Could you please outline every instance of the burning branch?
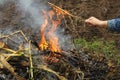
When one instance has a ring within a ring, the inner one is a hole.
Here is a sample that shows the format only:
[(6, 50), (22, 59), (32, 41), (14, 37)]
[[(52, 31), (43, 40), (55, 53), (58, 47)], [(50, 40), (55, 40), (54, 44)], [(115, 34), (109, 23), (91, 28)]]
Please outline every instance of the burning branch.
[(52, 9), (53, 8), (57, 11), (64, 15), (68, 15), (72, 17), (77, 17), (73, 15), (68, 12), (69, 11), (64, 10), (61, 8), (49, 2), (48, 3), (51, 7), (52, 5)]
[(83, 22), (86, 20), (79, 16), (76, 16), (61, 8), (49, 2), (48, 3), (56, 12), (58, 12), (64, 16), (64, 15), (68, 15), (74, 18), (76, 18)]

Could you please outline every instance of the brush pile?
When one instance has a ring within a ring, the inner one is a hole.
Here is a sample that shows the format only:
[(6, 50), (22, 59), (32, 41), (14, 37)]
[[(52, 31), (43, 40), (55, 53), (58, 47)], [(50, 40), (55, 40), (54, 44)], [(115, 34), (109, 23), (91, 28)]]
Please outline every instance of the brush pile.
[[(50, 4), (50, 2), (40, 0), (40, 2), (42, 2), (46, 4), (49, 8), (44, 10), (42, 8), (40, 15), (42, 15), (42, 22), (39, 23), (38, 14), (37, 15), (38, 10), (32, 11), (30, 11), (39, 6), (35, 4), (25, 6), (21, 6), (24, 7), (24, 11), (22, 7), (21, 10), (26, 13), (24, 14), (16, 8), (16, 1), (14, 2), (9, 2), (9, 1), (3, 5), (0, 5), (0, 19), (1, 17), (0, 24), (0, 80), (99, 80), (105, 80), (110, 79), (115, 80), (120, 79), (120, 68), (110, 60), (107, 59), (104, 55), (91, 53), (88, 51), (77, 48), (72, 40), (81, 36), (81, 33), (78, 32), (77, 27), (82, 25), (84, 29), (85, 28), (84, 19), (86, 16), (80, 16), (83, 14), (88, 12), (81, 12), (81, 15), (75, 16), (78, 13), (69, 13), (71, 12), (75, 12), (80, 5), (77, 5), (77, 7), (73, 9), (72, 8), (70, 12), (65, 10), (64, 9), (64, 8), (68, 9), (67, 8), (64, 4), (60, 7), (60, 6), (55, 5), (56, 1), (52, 0)], [(68, 39), (64, 40), (66, 36), (59, 37), (62, 35), (58, 35), (58, 33), (66, 35), (71, 35), (73, 39), (69, 38)], [(79, 0), (74, 3), (74, 4), (79, 2), (84, 4), (83, 5), (88, 1), (86, 0)], [(25, 1), (24, 3), (20, 2), (20, 5), (32, 0), (22, 0), (20, 1)], [(31, 17), (27, 19), (31, 19), (33, 20), (28, 20), (27, 23), (31, 22), (29, 23), (31, 24), (26, 24), (26, 18), (27, 17)], [(59, 32), (59, 27), (61, 28), (65, 28), (65, 34), (63, 30)], [(40, 26), (35, 28), (34, 29), (33, 25), (36, 26), (34, 25)], [(59, 43), (59, 40), (63, 41), (65, 40), (65, 42)], [(65, 3), (63, 2), (65, 1), (61, 0), (61, 3)], [(70, 4), (66, 5), (70, 8)], [(96, 2), (92, 0), (91, 3), (92, 3)], [(104, 8), (105, 8), (109, 6), (104, 6)], [(33, 12), (36, 12), (34, 16)], [(29, 8), (26, 6), (30, 6)], [(35, 0), (36, 2), (39, 1)], [(81, 7), (83, 8), (82, 4)], [(108, 2), (103, 2), (106, 3)], [(30, 27), (27, 26), (32, 26)]]
[[(1, 36), (1, 38), (0, 45), (1, 43), (0, 50), (0, 63), (1, 73), (0, 78), (3, 80), (15, 79), (20, 80), (32, 79), (33, 80), (42, 79), (51, 80), (74, 80), (93, 79), (107, 79), (111, 78), (111, 75), (115, 69), (114, 65), (110, 62), (106, 60), (104, 56), (100, 55), (93, 55), (91, 56), (90, 54), (83, 52), (74, 50), (64, 51), (60, 52), (62, 53), (54, 52), (54, 54), (50, 51), (48, 50), (44, 51), (40, 51), (33, 43), (26, 38), (24, 33), (21, 31), (17, 31), (8, 35)], [(21, 43), (15, 42), (18, 39), (23, 39)], [(55, 59), (53, 55), (57, 55), (55, 57)], [(20, 36), (19, 37), (19, 38), (16, 37)], [(14, 45), (14, 46), (11, 45), (15, 44)], [(4, 41), (6, 42), (1, 42)], [(7, 41), (5, 41), (6, 39)], [(5, 43), (7, 42), (7, 44)], [(111, 70), (112, 68), (112, 72)], [(22, 44), (23, 43), (25, 44)]]

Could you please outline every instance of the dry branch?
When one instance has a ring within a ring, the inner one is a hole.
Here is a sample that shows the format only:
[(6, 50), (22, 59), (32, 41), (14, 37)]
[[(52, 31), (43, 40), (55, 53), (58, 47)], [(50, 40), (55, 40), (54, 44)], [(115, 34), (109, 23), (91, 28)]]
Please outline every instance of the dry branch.
[(46, 66), (42, 65), (38, 65), (37, 69), (38, 68), (45, 70), (54, 74), (61, 80), (67, 80), (65, 77), (61, 76), (56, 72)]
[(48, 3), (49, 5), (56, 9), (60, 12), (62, 12), (62, 14), (66, 14), (73, 17), (77, 17), (73, 15), (68, 12), (69, 11), (64, 10), (57, 6), (49, 2)]
[(22, 33), (21, 34), (27, 42), (29, 41), (25, 35), (22, 30), (20, 30), (15, 32), (14, 32), (8, 35), (2, 36), (0, 36), (0, 38), (9, 38), (9, 37), (18, 33)]
[(26, 80), (24, 78), (20, 76), (15, 72), (13, 67), (6, 61), (4, 56), (0, 55), (0, 64), (2, 64), (2, 66), (9, 70), (16, 78), (18, 80)]
[(82, 17), (78, 16), (76, 16), (61, 8), (49, 2), (47, 3), (54, 8), (54, 9), (58, 11), (63, 15), (68, 15), (74, 18), (76, 18), (80, 20), (80, 21), (84, 21), (84, 19)]
[(30, 57), (29, 55), (30, 67), (30, 79), (33, 80), (34, 80), (33, 69), (33, 64), (31, 52), (31, 41), (29, 41), (29, 53)]
[(1, 41), (0, 42), (0, 48), (3, 48), (5, 45), (5, 43)]

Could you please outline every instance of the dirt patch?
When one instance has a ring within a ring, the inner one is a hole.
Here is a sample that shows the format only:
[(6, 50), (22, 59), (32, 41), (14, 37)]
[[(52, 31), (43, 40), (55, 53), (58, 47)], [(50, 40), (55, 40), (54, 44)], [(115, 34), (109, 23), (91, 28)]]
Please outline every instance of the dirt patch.
[[(119, 43), (120, 43), (119, 33), (109, 32), (108, 30), (95, 27), (95, 28), (85, 25), (84, 20), (90, 17), (90, 16), (94, 16), (103, 20), (115, 18), (120, 17), (120, 9), (119, 11), (120, 1), (118, 0), (91, 0), (60, 0), (62, 1), (56, 0), (50, 0), (50, 2), (60, 7), (61, 7), (77, 17), (66, 16), (61, 27), (63, 28), (64, 26), (65, 30), (65, 34), (70, 34), (74, 40), (74, 38), (84, 38), (90, 41), (95, 37), (98, 38), (102, 38), (107, 41), (112, 40), (116, 42), (116, 48), (120, 49)], [(58, 78), (62, 80), (63, 79), (65, 80), (64, 77), (68, 79), (68, 80), (87, 79), (93, 80), (98, 79), (102, 80), (105, 79), (120, 79), (119, 72), (119, 66), (116, 66), (112, 61), (105, 58), (104, 55), (98, 54), (93, 54), (88, 52), (90, 51), (85, 51), (81, 52), (74, 50), (69, 50), (68, 53), (66, 52), (62, 52), (67, 54), (66, 55), (61, 55), (63, 56), (57, 64), (56, 63), (52, 64), (50, 63), (46, 66), (39, 66), (40, 69), (36, 68), (34, 69), (35, 79), (43, 79), (52, 80), (50, 79), (58, 80)], [(2, 30), (1, 34), (10, 30), (11, 28), (11, 34), (13, 31), (22, 30), (25, 34), (26, 36), (30, 36), (28, 37), (32, 42), (32, 43), (35, 48), (38, 47), (37, 42), (40, 38), (39, 34), (39, 30), (33, 30), (31, 26), (32, 25), (24, 24), (25, 16), (22, 16), (22, 14), (16, 7), (14, 3), (10, 2), (9, 2), (4, 5), (0, 6), (0, 29)], [(16, 72), (21, 76), (27, 79), (29, 79), (28, 75), (31, 73), (26, 70), (30, 68), (29, 64), (29, 60), (27, 57), (23, 56), (22, 57), (16, 58), (16, 57), (10, 60), (9, 63), (16, 68)], [(39, 61), (43, 61), (39, 58), (42, 58), (41, 55), (50, 53), (50, 51), (42, 52), (38, 51), (38, 48), (37, 50), (33, 56), (34, 60), (34, 65), (38, 67)], [(10, 74), (8, 70), (6, 74), (6, 70), (2, 69), (2, 71), (0, 71), (0, 73), (0, 77), (6, 79), (15, 79), (15, 77)], [(60, 73), (58, 74), (54, 72), (55, 71)], [(51, 72), (53, 74), (51, 74), (47, 72)], [(8, 78), (4, 78), (5, 75)], [(73, 55), (68, 55), (69, 53)], [(12, 44), (8, 44), (9, 46)], [(57, 74), (57, 78), (56, 76), (55, 74)], [(34, 56), (35, 55), (37, 55), (38, 56)], [(51, 69), (55, 70), (53, 71)], [(5, 73), (3, 74), (1, 74), (1, 73)], [(55, 53), (58, 54), (60, 53)], [(60, 77), (59, 74), (61, 75)]]

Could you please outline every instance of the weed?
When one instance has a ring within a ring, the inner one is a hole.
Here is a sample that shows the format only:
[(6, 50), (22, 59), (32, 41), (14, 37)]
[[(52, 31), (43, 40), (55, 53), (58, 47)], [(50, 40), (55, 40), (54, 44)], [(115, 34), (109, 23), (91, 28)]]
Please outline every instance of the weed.
[(76, 46), (78, 47), (76, 48), (84, 48), (93, 53), (101, 53), (105, 55), (107, 59), (108, 58), (113, 58), (115, 54), (116, 54), (118, 50), (116, 49), (115, 42), (113, 41), (106, 41), (102, 39), (99, 39), (95, 40), (97, 39), (90, 41), (88, 41), (84, 39), (78, 38), (80, 39), (75, 39), (74, 41)]
[(120, 65), (120, 58), (117, 60), (117, 64)]

